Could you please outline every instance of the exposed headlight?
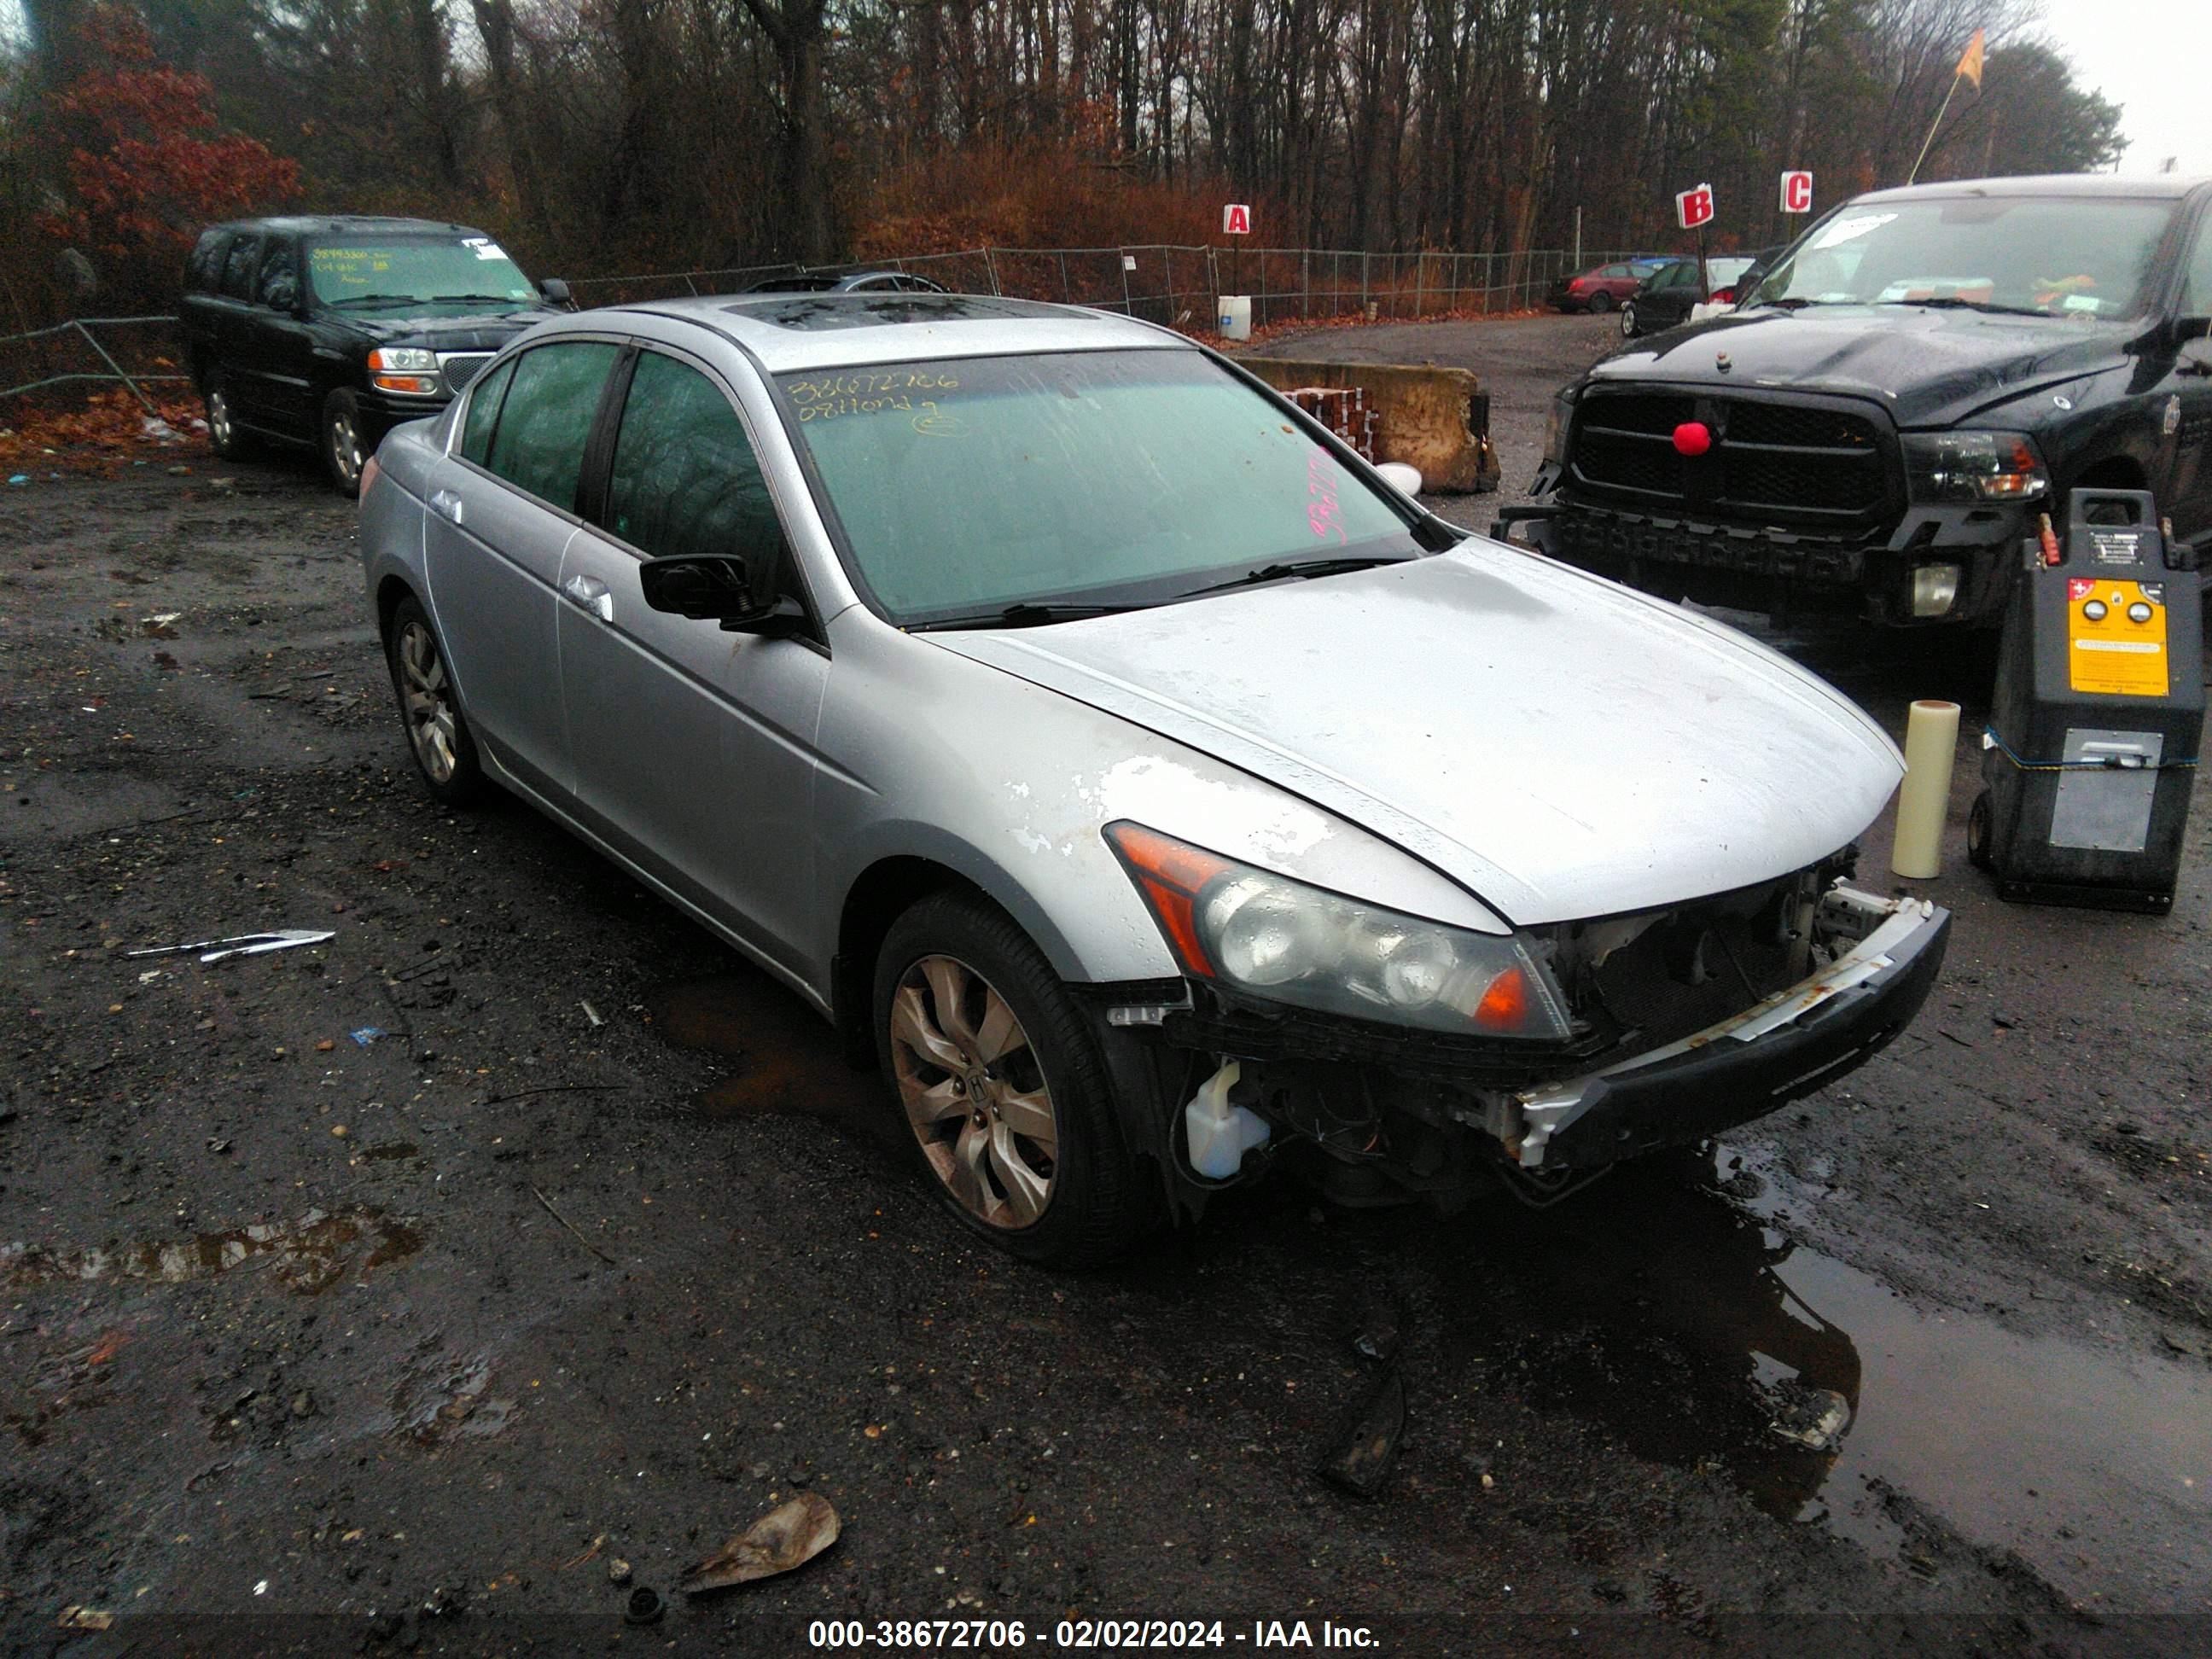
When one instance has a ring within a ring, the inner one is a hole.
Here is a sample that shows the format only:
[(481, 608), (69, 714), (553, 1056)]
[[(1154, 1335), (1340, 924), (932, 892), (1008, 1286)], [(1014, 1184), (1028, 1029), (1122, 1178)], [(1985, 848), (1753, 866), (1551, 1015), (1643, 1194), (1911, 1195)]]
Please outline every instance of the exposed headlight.
[(435, 395), (441, 389), (437, 357), (433, 350), (417, 348), (379, 348), (369, 352), (368, 362), (373, 384), (382, 390), (411, 395)]
[(1186, 973), (1222, 982), (1271, 1000), (1327, 1012), (1460, 1035), (1559, 1040), (1573, 1034), (1564, 999), (1524, 942), (1516, 937), (1485, 935), (1391, 911), (1231, 860), (1132, 823), (1121, 822), (1103, 832), (1141, 893)]
[(1948, 502), (2027, 499), (2046, 492), (2049, 477), (2036, 447), (2027, 435), (2007, 431), (1965, 431), (1903, 434), (1903, 445), (1911, 496), (1917, 501)]

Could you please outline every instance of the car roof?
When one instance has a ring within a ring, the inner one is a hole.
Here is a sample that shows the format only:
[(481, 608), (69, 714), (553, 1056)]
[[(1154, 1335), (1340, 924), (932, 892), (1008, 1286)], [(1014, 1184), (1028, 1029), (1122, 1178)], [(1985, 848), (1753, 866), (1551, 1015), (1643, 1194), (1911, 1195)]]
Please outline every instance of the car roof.
[(870, 268), (841, 273), (828, 271), (800, 272), (766, 278), (750, 285), (744, 292), (750, 294), (842, 291), (867, 283), (915, 281), (928, 282), (927, 278), (909, 277), (908, 274), (891, 268)]
[(2212, 177), (2172, 175), (2083, 174), (2034, 175), (1936, 182), (1876, 191), (1852, 198), (1855, 204), (1987, 198), (2110, 199), (2179, 199), (2212, 181)]
[[(706, 327), (742, 346), (772, 373), (924, 359), (1138, 348), (1198, 349), (1184, 337), (1132, 319), (1084, 308), (989, 295), (906, 292), (759, 294), (674, 299), (610, 308), (614, 312), (667, 318)], [(570, 321), (586, 327), (604, 312), (579, 313)]]
[(356, 215), (287, 215), (229, 220), (206, 228), (216, 230), (248, 231), (272, 231), (283, 234), (309, 233), (368, 233), (405, 235), (485, 235), (485, 232), (465, 224), (410, 217)]

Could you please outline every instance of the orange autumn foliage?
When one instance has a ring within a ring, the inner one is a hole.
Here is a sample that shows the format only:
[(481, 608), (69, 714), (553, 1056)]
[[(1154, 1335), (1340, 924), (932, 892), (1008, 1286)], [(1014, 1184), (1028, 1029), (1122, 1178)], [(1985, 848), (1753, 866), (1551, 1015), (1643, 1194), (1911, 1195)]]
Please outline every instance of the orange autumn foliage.
[(131, 10), (109, 4), (93, 12), (85, 27), (92, 69), (49, 100), (58, 124), (89, 141), (73, 146), (64, 172), (70, 199), (60, 210), (40, 216), (40, 229), (84, 253), (128, 292), (143, 282), (169, 288), (198, 228), (211, 221), (260, 210), (291, 196), (300, 187), (299, 167), (257, 140), (222, 128), (212, 107), (213, 90), (206, 78), (161, 64), (144, 21)]

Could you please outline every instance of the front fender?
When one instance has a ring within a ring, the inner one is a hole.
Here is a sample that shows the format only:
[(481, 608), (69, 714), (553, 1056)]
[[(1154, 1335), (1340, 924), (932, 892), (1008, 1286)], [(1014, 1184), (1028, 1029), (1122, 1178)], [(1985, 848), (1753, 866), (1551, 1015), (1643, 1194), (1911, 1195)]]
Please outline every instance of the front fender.
[(1249, 774), (1103, 710), (884, 625), (855, 607), (831, 624), (833, 661), (817, 745), (824, 763), (817, 784), (817, 962), (824, 971), (836, 954), (846, 901), (866, 872), (888, 858), (922, 859), (951, 870), (993, 898), (1023, 926), (1065, 981), (1087, 984), (1174, 977), (1180, 972), (1151, 915), (1100, 833), (1106, 823), (1128, 818), (1244, 862), (1395, 909), (1487, 933), (1508, 931), (1497, 916), (1460, 886), (1378, 836)]

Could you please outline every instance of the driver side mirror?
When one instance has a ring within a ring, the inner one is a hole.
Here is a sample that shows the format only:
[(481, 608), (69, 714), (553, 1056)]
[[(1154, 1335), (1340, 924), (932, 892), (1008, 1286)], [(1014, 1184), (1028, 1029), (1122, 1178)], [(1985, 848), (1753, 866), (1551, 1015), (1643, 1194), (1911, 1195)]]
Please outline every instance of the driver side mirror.
[(549, 303), (574, 308), (569, 286), (564, 280), (556, 277), (546, 277), (538, 283), (539, 292)]
[(807, 617), (798, 600), (778, 593), (773, 575), (781, 558), (756, 563), (735, 554), (672, 555), (646, 561), (639, 568), (641, 592), (648, 608), (695, 620), (715, 620), (724, 630), (783, 639), (803, 630)]

